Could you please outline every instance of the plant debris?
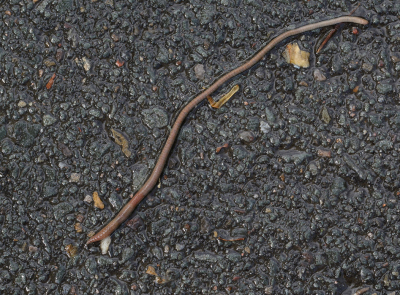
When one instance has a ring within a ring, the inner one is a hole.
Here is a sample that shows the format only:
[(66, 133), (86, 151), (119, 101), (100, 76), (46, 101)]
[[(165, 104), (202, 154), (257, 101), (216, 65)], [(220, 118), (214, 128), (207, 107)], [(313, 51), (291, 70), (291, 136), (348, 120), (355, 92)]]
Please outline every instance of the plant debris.
[(287, 62), (292, 64), (296, 67), (300, 67), (307, 68), (309, 67), (309, 59), (310, 53), (305, 51), (300, 50), (300, 49), (297, 43), (293, 43), (293, 44), (289, 43), (286, 47), (285, 51), (282, 54), (284, 58), (285, 58)]
[[(343, 24), (344, 23), (339, 23), (341, 24), (337, 24), (334, 29), (331, 30), (327, 36), (323, 41), (319, 47), (316, 52), (318, 54), (329, 40), (340, 28)], [(350, 17), (357, 9), (360, 5), (360, 2), (349, 14)], [(354, 27), (353, 29), (353, 34), (359, 34), (357, 29), (357, 33), (355, 33)]]
[(245, 240), (245, 237), (239, 236), (231, 237), (227, 231), (225, 230), (219, 229), (218, 231), (214, 231), (214, 237), (218, 238), (219, 240), (231, 242), (236, 241), (241, 241)]
[(67, 251), (67, 256), (71, 258), (75, 257), (78, 251), (78, 248), (77, 247), (72, 245), (73, 244), (69, 244), (65, 247), (66, 253)]
[(214, 101), (211, 96), (207, 96), (207, 98), (211, 106), (211, 107), (219, 109), (217, 108), (219, 108), (227, 102), (239, 89), (239, 85), (236, 85), (226, 94), (217, 102)]
[(111, 129), (112, 133), (116, 143), (122, 147), (122, 151), (125, 155), (125, 156), (129, 158), (131, 156), (131, 152), (128, 148), (128, 141), (125, 137), (124, 135), (117, 131), (113, 129)]
[(81, 231), (82, 233), (82, 227), (81, 223), (75, 223), (75, 227), (74, 225), (76, 232), (80, 233)]
[(318, 156), (322, 157), (326, 157), (330, 158), (332, 153), (331, 152), (330, 150), (317, 149), (319, 150), (317, 152)]
[(156, 277), (155, 282), (158, 284), (162, 284), (167, 282), (167, 280), (163, 278), (160, 277), (156, 272), (154, 267), (150, 265), (149, 265), (146, 271), (147, 274), (152, 275)]
[(102, 210), (103, 208), (104, 210), (104, 204), (101, 200), (96, 190), (93, 194), (94, 206)]
[(229, 147), (229, 143), (225, 143), (224, 145), (216, 148), (216, 152), (217, 154), (224, 148), (228, 148)]
[(54, 82), (56, 75), (55, 73), (54, 73), (46, 85), (46, 88), (49, 90), (52, 86)]

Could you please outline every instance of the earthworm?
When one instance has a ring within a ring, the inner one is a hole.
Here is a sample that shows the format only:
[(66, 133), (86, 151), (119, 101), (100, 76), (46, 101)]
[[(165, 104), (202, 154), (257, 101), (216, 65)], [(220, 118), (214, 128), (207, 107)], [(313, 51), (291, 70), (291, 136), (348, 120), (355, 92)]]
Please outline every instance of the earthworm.
[(222, 85), (230, 79), (239, 74), (249, 69), (263, 58), (274, 46), (288, 37), (312, 30), (341, 23), (355, 23), (363, 25), (368, 24), (368, 21), (362, 18), (349, 16), (344, 16), (303, 26), (295, 29), (289, 30), (276, 37), (252, 58), (242, 65), (224, 75), (215, 82), (186, 105), (179, 114), (172, 128), (156, 164), (150, 176), (141, 188), (134, 196), (121, 210), (114, 219), (110, 222), (100, 231), (89, 239), (86, 244), (102, 240), (110, 235), (128, 218), (135, 208), (141, 201), (154, 187), (157, 183), (160, 176), (163, 170), (169, 154), (177, 136), (180, 128), (184, 120), (193, 108), (204, 99), (215, 91)]

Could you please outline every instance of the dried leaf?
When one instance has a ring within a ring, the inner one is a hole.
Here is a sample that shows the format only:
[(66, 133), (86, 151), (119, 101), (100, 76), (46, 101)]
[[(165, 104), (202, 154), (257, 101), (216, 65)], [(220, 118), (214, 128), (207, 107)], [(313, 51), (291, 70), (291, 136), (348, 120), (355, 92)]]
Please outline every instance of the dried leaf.
[(158, 284), (163, 284), (167, 282), (167, 280), (158, 276), (157, 275), (155, 282)]
[(56, 75), (55, 73), (54, 73), (46, 85), (46, 88), (49, 90), (52, 86), (54, 82)]
[(77, 221), (81, 223), (83, 222), (85, 218), (83, 214), (78, 214), (76, 217)]
[(300, 50), (300, 49), (297, 43), (293, 43), (295, 44), (288, 44), (286, 47), (285, 51), (283, 52), (283, 56), (286, 60), (287, 62), (292, 64), (298, 67), (303, 67), (305, 68), (309, 67), (309, 57), (310, 53)]
[(155, 282), (158, 284), (163, 284), (167, 282), (167, 280), (159, 276), (156, 272), (154, 268), (154, 267), (149, 265), (146, 271), (147, 274), (152, 275), (156, 277)]
[(285, 175), (283, 173), (280, 175), (280, 178), (284, 183), (285, 179)]
[(151, 275), (158, 276), (156, 272), (154, 267), (150, 265), (149, 265), (146, 271), (147, 274)]
[(76, 233), (77, 232), (79, 233), (82, 232), (82, 227), (81, 223), (76, 223), (75, 226)]
[(122, 151), (125, 155), (125, 156), (129, 158), (131, 156), (131, 152), (128, 148), (128, 142), (124, 135), (113, 129), (111, 129), (112, 133), (116, 143), (122, 147)]
[(99, 196), (96, 190), (93, 194), (93, 198), (95, 207), (96, 207), (102, 210), (103, 208), (104, 210), (104, 205)]
[(72, 245), (73, 244), (70, 244), (66, 246), (65, 249), (67, 253), (67, 256), (71, 258), (75, 256), (76, 256), (78, 249), (77, 247)]

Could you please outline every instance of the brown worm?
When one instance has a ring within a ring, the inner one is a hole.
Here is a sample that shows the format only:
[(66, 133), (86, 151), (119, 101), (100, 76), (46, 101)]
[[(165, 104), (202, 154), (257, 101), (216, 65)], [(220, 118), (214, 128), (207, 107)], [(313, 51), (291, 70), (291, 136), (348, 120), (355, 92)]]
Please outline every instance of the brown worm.
[(237, 75), (250, 68), (258, 62), (277, 44), (288, 37), (308, 31), (341, 23), (355, 23), (363, 25), (368, 24), (368, 21), (362, 18), (349, 16), (344, 16), (303, 26), (283, 33), (275, 38), (253, 57), (249, 61), (221, 77), (208, 88), (188, 103), (182, 110), (178, 116), (171, 130), (168, 138), (164, 146), (157, 162), (150, 176), (145, 183), (129, 202), (125, 205), (114, 219), (110, 222), (100, 231), (89, 239), (86, 244), (102, 240), (112, 234), (129, 216), (146, 195), (152, 190), (157, 183), (160, 176), (163, 170), (169, 154), (177, 136), (180, 128), (184, 120), (190, 111), (199, 103), (216, 90), (227, 81)]

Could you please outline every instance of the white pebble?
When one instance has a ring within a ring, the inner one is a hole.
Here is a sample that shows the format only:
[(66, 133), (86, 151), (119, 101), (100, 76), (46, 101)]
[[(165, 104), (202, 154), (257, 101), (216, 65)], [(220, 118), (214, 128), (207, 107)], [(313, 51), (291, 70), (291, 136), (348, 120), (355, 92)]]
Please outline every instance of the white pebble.
[(109, 236), (105, 238), (106, 239), (101, 240), (100, 245), (101, 251), (103, 255), (107, 254), (109, 246), (111, 243), (111, 237)]
[(271, 127), (267, 122), (263, 121), (261, 121), (260, 124), (260, 129), (264, 134), (265, 132), (265, 134), (270, 132), (271, 131)]
[(201, 64), (197, 64), (194, 68), (195, 73), (196, 77), (200, 80), (203, 80), (205, 76), (205, 70), (203, 65)]
[(93, 197), (90, 195), (86, 195), (84, 199), (85, 202), (90, 203), (93, 201)]
[(18, 107), (22, 107), (21, 108), (26, 106), (26, 102), (22, 101), (19, 101), (18, 106)]

